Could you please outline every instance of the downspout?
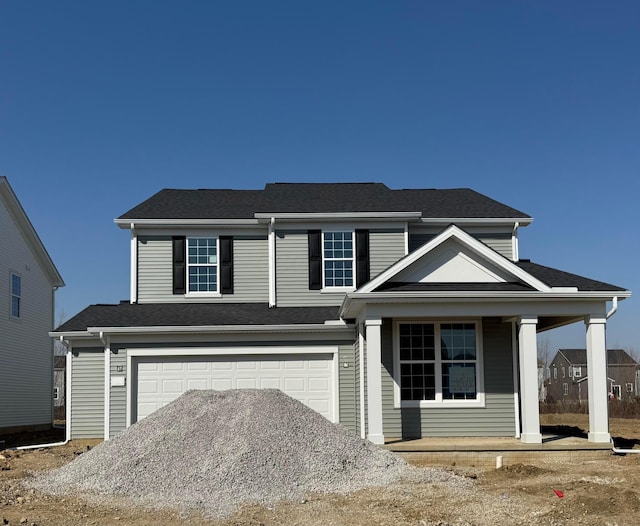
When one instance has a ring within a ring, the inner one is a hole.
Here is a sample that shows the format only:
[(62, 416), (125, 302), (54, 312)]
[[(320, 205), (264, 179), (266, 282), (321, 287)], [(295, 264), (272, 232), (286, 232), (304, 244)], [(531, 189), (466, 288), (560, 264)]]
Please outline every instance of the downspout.
[(275, 217), (271, 217), (268, 227), (268, 252), (269, 262), (268, 266), (269, 274), (269, 307), (276, 307), (276, 283), (275, 254)]
[(137, 274), (137, 262), (138, 256), (137, 252), (138, 246), (137, 234), (135, 228), (135, 224), (132, 222), (130, 226), (131, 231), (130, 264), (130, 303), (137, 303), (137, 290), (138, 286), (137, 281), (138, 281)]
[(512, 249), (513, 261), (518, 263), (519, 259), (519, 248), (518, 244), (517, 231), (519, 227), (519, 222), (515, 222), (514, 227), (512, 233)]
[[(613, 454), (627, 454), (629, 453), (636, 454), (640, 453), (640, 449), (624, 449), (615, 447), (614, 442), (612, 437), (610, 440)], [(618, 303), (618, 297), (614, 296), (612, 299), (612, 307), (606, 315), (606, 319), (608, 319), (614, 315), (617, 311)]]
[(105, 441), (109, 439), (110, 427), (110, 353), (111, 355), (110, 346), (110, 340), (108, 336), (104, 336), (103, 330), (99, 332), (99, 337), (104, 346), (104, 439)]
[(65, 357), (66, 361), (66, 372), (65, 399), (65, 440), (57, 442), (33, 445), (19, 446), (11, 449), (16, 450), (22, 450), (37, 449), (41, 448), (62, 446), (67, 444), (70, 440), (71, 434), (70, 409), (71, 411), (71, 359), (72, 353), (68, 342), (65, 343), (64, 337), (60, 336), (59, 340), (67, 349)]

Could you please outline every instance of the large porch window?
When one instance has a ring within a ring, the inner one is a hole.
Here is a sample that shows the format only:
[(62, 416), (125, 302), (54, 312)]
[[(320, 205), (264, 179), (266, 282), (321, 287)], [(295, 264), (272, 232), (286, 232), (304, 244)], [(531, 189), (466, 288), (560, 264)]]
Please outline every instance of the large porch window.
[(429, 406), (439, 404), (445, 405), (460, 404), (464, 406), (484, 404), (484, 397), (481, 387), (481, 351), (478, 325), (475, 321), (453, 322), (412, 322), (398, 322), (395, 327), (394, 374), (396, 385), (396, 406)]

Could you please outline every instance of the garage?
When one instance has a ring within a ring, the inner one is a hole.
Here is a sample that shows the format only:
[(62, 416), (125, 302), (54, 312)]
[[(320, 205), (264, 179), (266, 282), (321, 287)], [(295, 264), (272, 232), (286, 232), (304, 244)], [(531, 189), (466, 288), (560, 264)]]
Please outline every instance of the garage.
[(275, 388), (300, 401), (333, 422), (337, 422), (335, 372), (334, 353), (288, 354), (247, 354), (230, 356), (226, 354), (187, 356), (137, 356), (132, 359), (135, 391), (134, 396), (132, 423), (141, 419), (174, 400), (189, 389), (211, 389), (218, 390)]

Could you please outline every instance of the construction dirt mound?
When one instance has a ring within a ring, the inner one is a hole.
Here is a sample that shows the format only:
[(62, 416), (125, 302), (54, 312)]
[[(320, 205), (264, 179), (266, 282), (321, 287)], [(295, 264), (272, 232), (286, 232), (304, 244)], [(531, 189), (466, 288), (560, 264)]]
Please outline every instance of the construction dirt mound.
[(412, 468), (397, 456), (358, 437), (278, 390), (190, 391), (107, 442), (103, 443), (61, 468), (34, 479), (32, 486), (49, 493), (60, 494), (75, 490), (89, 495), (106, 497), (121, 496), (134, 498), (151, 507), (169, 507), (186, 511), (200, 511), (213, 518), (228, 515), (244, 503), (272, 504), (281, 500), (301, 500), (307, 493), (320, 492), (348, 493), (365, 487), (386, 485), (402, 478), (417, 476), (422, 480), (448, 482), (461, 489), (469, 483), (443, 470), (419, 470)]

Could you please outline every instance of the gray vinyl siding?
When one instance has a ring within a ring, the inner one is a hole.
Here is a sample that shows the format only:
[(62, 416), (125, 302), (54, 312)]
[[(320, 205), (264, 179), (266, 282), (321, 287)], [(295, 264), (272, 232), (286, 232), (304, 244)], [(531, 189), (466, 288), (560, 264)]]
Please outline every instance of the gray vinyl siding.
[(91, 349), (74, 349), (72, 360), (71, 415), (71, 439), (94, 438), (104, 438), (104, 350), (95, 348)]
[[(0, 307), (0, 423), (0, 429), (47, 426), (53, 422), (53, 343), (47, 332), (53, 329), (53, 288), (45, 272), (4, 203), (0, 200)], [(17, 319), (11, 317), (11, 272), (21, 277), (21, 316)]]
[(290, 231), (281, 230), (276, 232), (276, 283), (277, 305), (282, 307), (297, 306), (340, 306), (343, 300), (345, 293), (328, 293), (317, 290), (309, 290), (308, 249), (308, 238), (306, 230)]
[(388, 268), (400, 259), (405, 256), (405, 235), (404, 230), (370, 230), (369, 240), (370, 246), (370, 277), (372, 278)]
[[(513, 250), (511, 233), (506, 232), (502, 233), (477, 233), (471, 234), (477, 239), (507, 258), (512, 259)], [(436, 236), (436, 234), (417, 231), (410, 231), (409, 236), (409, 252), (413, 252), (421, 246), (428, 242)]]
[[(308, 257), (308, 242), (307, 231), (283, 230), (276, 232), (276, 289), (278, 306), (307, 306), (312, 305), (339, 306), (343, 301), (344, 293), (333, 293), (316, 290), (309, 290)], [(374, 277), (397, 261), (405, 255), (405, 245), (404, 230), (387, 229), (389, 230), (370, 230), (370, 277)]]
[(234, 293), (212, 298), (201, 297), (189, 298), (182, 294), (174, 295), (172, 289), (172, 236), (138, 236), (138, 261), (137, 265), (138, 283), (138, 303), (229, 302), (233, 303), (268, 302), (268, 242), (266, 236), (233, 236), (234, 284)]
[[(126, 429), (126, 405), (127, 387), (126, 386), (110, 386), (110, 429), (109, 436), (111, 437)], [(127, 363), (126, 350), (119, 350), (117, 354), (111, 354), (110, 361), (110, 377), (126, 377), (127, 373), (126, 368)], [(120, 366), (121, 371), (117, 370)]]
[(485, 399), (485, 408), (394, 408), (393, 397), (393, 364), (392, 325), (391, 320), (384, 320), (383, 329), (382, 375), (384, 435), (388, 437), (467, 436), (515, 436), (515, 411), (514, 406), (511, 325), (492, 318), (482, 320)]
[(356, 418), (358, 410), (356, 392), (356, 380), (355, 355), (353, 345), (341, 345), (339, 348), (339, 423), (344, 427), (355, 433), (358, 433)]

